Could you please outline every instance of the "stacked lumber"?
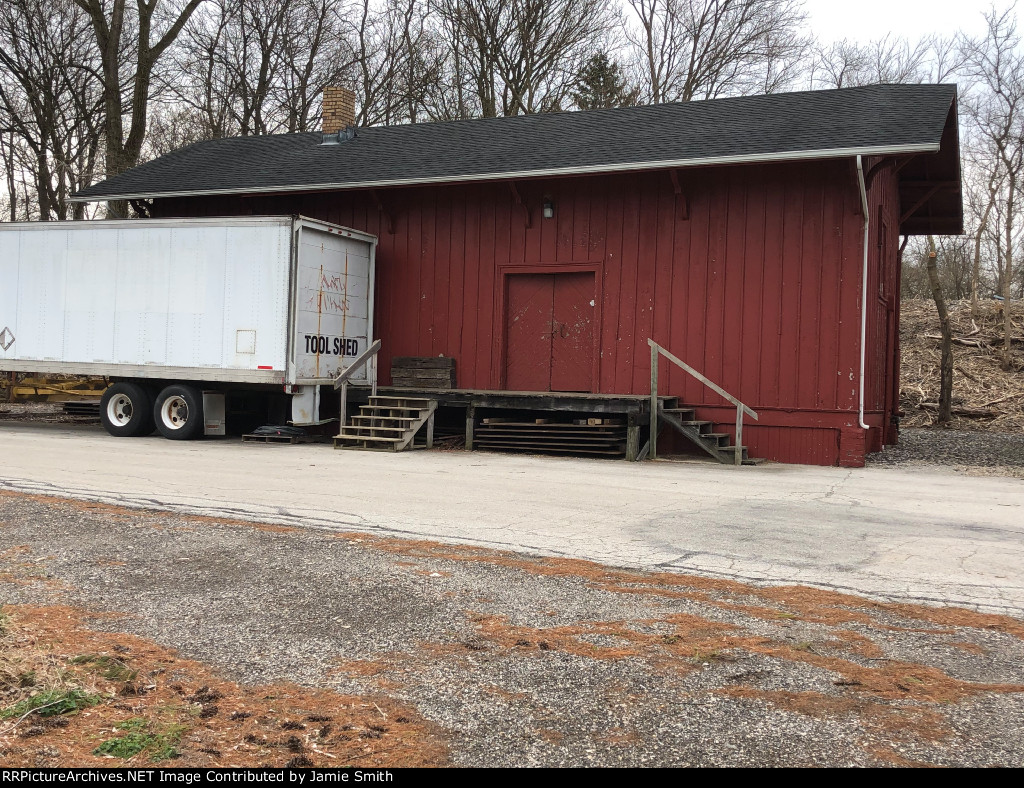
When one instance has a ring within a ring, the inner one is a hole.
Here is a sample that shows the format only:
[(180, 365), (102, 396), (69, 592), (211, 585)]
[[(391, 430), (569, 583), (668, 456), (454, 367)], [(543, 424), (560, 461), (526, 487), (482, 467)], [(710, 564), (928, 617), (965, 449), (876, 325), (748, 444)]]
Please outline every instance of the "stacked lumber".
[(552, 418), (485, 418), (475, 429), (474, 446), (481, 449), (553, 454), (592, 455), (611, 457), (621, 457), (625, 456), (626, 426), (623, 419), (603, 418), (575, 419), (571, 421), (562, 421)]
[(392, 385), (400, 388), (450, 390), (456, 386), (455, 358), (440, 356), (438, 357), (396, 357), (392, 359), (391, 373)]

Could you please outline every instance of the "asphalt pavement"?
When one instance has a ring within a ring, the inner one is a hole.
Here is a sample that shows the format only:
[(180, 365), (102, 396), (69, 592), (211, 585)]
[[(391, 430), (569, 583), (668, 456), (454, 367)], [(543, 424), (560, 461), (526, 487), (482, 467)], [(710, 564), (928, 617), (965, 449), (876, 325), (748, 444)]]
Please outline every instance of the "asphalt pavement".
[(326, 445), (285, 446), (242, 443), (236, 438), (180, 443), (159, 438), (113, 439), (96, 426), (0, 422), (0, 489), (69, 497), (130, 507), (162, 509), (184, 514), (247, 519), (326, 531), (362, 532), (594, 561), (607, 565), (772, 583), (795, 583), (862, 594), (881, 599), (960, 605), (991, 612), (1024, 615), (1024, 482), (1015, 478), (966, 476), (948, 469), (911, 467), (848, 469), (774, 464), (737, 468), (695, 461), (626, 462), (453, 451), (416, 451), (397, 454), (337, 451)]

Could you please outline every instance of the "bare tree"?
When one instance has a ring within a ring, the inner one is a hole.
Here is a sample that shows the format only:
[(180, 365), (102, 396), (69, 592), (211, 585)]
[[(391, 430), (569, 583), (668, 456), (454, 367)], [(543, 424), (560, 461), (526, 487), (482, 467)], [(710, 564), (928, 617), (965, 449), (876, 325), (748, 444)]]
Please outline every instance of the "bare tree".
[(648, 102), (682, 101), (781, 89), (796, 74), (795, 65), (803, 56), (809, 41), (800, 29), (806, 19), (799, 0), (628, 0), (635, 24), (628, 26), (625, 34), (635, 54)]
[[(347, 76), (357, 56), (345, 31), (334, 0), (298, 0), (288, 17), (286, 35), (283, 44), (285, 66), (281, 78), (279, 105), (287, 132), (299, 132), (311, 130), (319, 119), (319, 102), (325, 87), (349, 81)], [(413, 49), (416, 45), (411, 41), (408, 46)]]
[(445, 81), (448, 52), (435, 20), (431, 20), (430, 9), (427, 0), (389, 0), (389, 13), (378, 33), (386, 44), (382, 49), (378, 61), (384, 66), (381, 70), (391, 86), (390, 97), (386, 99), (378, 93), (377, 104), (398, 122), (416, 123), (423, 120), (448, 119), (451, 99), (441, 93), (453, 84), (458, 90), (459, 82)]
[(987, 29), (984, 38), (967, 44), (970, 67), (982, 94), (968, 105), (977, 132), (996, 153), (997, 163), (1002, 172), (998, 203), (1002, 215), (1003, 245), (1003, 267), (1000, 273), (1003, 301), (1004, 332), (1003, 367), (1008, 370), (1011, 365), (1011, 341), (1012, 331), (1011, 284), (1014, 278), (1014, 252), (1018, 244), (1017, 201), (1024, 178), (1024, 60), (1013, 7), (1000, 13), (993, 9), (985, 14)]
[[(234, 78), (236, 71), (225, 52), (229, 29), (237, 17), (237, 4), (227, 0), (215, 0), (196, 11), (183, 29), (173, 50), (173, 61), (159, 73), (162, 90), (169, 98), (169, 105), (154, 121), (159, 124), (157, 145), (151, 144), (150, 154), (167, 153), (166, 145), (176, 147), (200, 139), (216, 139), (240, 133), (234, 122), (237, 112), (233, 106), (236, 94)], [(175, 146), (174, 137), (184, 123), (188, 123), (192, 134), (179, 137)]]
[(267, 111), (275, 83), (283, 66), (283, 42), (291, 4), (286, 0), (240, 0), (235, 10), (232, 35), (225, 39), (225, 48), (222, 54), (226, 67), (232, 74), (237, 101), (236, 118), (242, 135), (265, 134), (272, 130)]
[(597, 50), (613, 19), (608, 0), (435, 0), (435, 8), (448, 34), (448, 44), (473, 90), (475, 101), (482, 116), (529, 114), (559, 110), (568, 104), (576, 77), (592, 54)]
[(1003, 173), (998, 156), (993, 151), (981, 149), (978, 144), (966, 146), (967, 159), (969, 163), (968, 176), (965, 180), (967, 204), (969, 213), (973, 214), (974, 224), (972, 235), (973, 254), (972, 259), (970, 284), (972, 317), (979, 317), (979, 290), (981, 282), (981, 274), (982, 252), (986, 237), (990, 232), (990, 218), (999, 196), (1002, 186)]
[[(162, 56), (175, 40), (190, 17), (205, 0), (137, 0), (131, 9), (126, 0), (73, 0), (88, 15), (99, 51), (104, 101), (104, 160), (107, 177), (114, 176), (137, 164), (145, 142), (154, 68)], [(108, 205), (108, 215), (118, 217), (127, 216), (127, 205), (122, 201), (110, 201)], [(126, 64), (126, 51), (133, 56)], [(125, 118), (128, 118), (128, 127), (125, 133)]]
[(0, 110), (0, 162), (3, 168), (5, 192), (2, 205), (3, 211), (12, 222), (18, 220), (18, 203), (19, 199), (16, 176), (16, 141), (10, 122)]
[(841, 88), (872, 84), (918, 83), (940, 83), (955, 77), (964, 64), (966, 56), (958, 39), (935, 36), (925, 37), (914, 43), (899, 37), (889, 35), (863, 45), (844, 39), (828, 45), (819, 44), (815, 46), (809, 74), (810, 86), (815, 89)]
[(940, 388), (938, 407), (938, 424), (948, 425), (951, 420), (953, 374), (952, 331), (945, 299), (941, 287), (937, 267), (937, 254), (933, 236), (928, 236), (929, 247), (927, 262), (927, 270), (932, 294), (939, 317), (941, 337)]
[(69, 193), (91, 183), (96, 165), (101, 132), (102, 93), (97, 75), (98, 57), (89, 29), (89, 20), (71, 0), (13, 0), (0, 7), (0, 105), (4, 117), (2, 132), (8, 136), (2, 148), (11, 218), (16, 215), (18, 195), (16, 170), (30, 175), (40, 220), (82, 218), (84, 207), (79, 205), (69, 209)]
[(383, 10), (378, 12), (371, 0), (359, 0), (359, 5), (348, 21), (357, 54), (352, 69), (358, 104), (357, 125), (388, 125), (404, 122), (416, 122), (423, 96), (416, 78), (418, 45), (425, 33), (421, 5), (414, 0), (388, 0)]

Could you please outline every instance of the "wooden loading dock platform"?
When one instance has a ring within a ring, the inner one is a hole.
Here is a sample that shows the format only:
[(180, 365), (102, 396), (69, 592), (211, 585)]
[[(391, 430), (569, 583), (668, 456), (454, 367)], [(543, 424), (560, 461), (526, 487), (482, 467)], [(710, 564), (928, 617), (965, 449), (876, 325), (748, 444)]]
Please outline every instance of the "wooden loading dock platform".
[[(468, 389), (439, 390), (435, 388), (416, 389), (392, 386), (378, 388), (378, 397), (433, 400), (441, 413), (464, 412), (465, 450), (481, 449), (617, 457), (632, 461), (644, 459), (649, 451), (650, 423), (650, 397), (645, 395), (616, 395), (602, 394), (472, 390)], [(370, 391), (355, 388), (349, 395), (351, 404), (358, 405), (369, 402)], [(677, 407), (677, 397), (659, 397), (661, 408), (670, 409)]]

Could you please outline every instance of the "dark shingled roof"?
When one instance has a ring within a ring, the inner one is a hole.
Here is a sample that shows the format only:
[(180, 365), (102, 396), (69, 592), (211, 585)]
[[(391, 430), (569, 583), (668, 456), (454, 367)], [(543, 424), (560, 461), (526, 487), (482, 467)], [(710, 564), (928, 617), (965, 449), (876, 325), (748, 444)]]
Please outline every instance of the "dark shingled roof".
[(836, 90), (800, 92), (614, 109), (358, 129), (356, 138), (325, 146), (319, 132), (220, 139), (194, 144), (79, 191), (75, 200), (148, 198), (185, 195), (348, 188), (692, 166), (721, 163), (897, 153), (937, 153), (956, 95), (956, 85), (878, 85)]

